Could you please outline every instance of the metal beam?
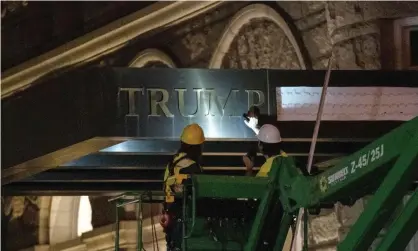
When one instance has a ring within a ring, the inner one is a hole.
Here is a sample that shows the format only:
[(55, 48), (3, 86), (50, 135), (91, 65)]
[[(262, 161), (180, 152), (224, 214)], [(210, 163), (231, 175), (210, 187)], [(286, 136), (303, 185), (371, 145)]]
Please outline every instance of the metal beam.
[(133, 182), (127, 183), (113, 182), (99, 183), (95, 184), (87, 183), (71, 183), (51, 182), (47, 183), (43, 182), (27, 183), (14, 182), (10, 184), (2, 186), (2, 196), (30, 195), (45, 196), (63, 195), (63, 196), (86, 195), (99, 195), (103, 196), (119, 194), (128, 191), (134, 192), (149, 191), (162, 191), (162, 182)]
[[(148, 182), (152, 181), (159, 182), (163, 182), (164, 167), (152, 169), (129, 167), (129, 169), (123, 169), (119, 168), (107, 169), (103, 168), (97, 169), (89, 169), (85, 170), (79, 169), (65, 169), (59, 168), (40, 173), (20, 181), (17, 182), (22, 183), (35, 183), (44, 182), (48, 183), (52, 182), (75, 183), (90, 183), (93, 185), (100, 182), (104, 183), (109, 182), (123, 182), (127, 183), (134, 182)], [(203, 167), (204, 173), (210, 175), (245, 175), (245, 167)]]
[(370, 201), (364, 211), (351, 229), (344, 241), (338, 246), (338, 250), (347, 251), (355, 250), (362, 251), (368, 249), (379, 232), (383, 228), (387, 218), (392, 214), (396, 206), (401, 201), (409, 186), (414, 180), (417, 177), (418, 171), (416, 167), (418, 163), (418, 134), (411, 134), (411, 140), (404, 148), (403, 152), (399, 157), (394, 165), (391, 169)]
[(79, 143), (32, 160), (23, 163), (4, 170), (2, 170), (2, 184), (7, 184), (11, 182), (23, 179), (31, 176), (43, 171), (58, 167), (75, 159), (77, 159), (100, 150), (122, 142), (123, 142), (123, 139), (111, 138), (107, 138), (97, 137)]
[[(161, 189), (164, 169), (180, 145), (177, 140), (139, 138), (133, 139), (120, 137), (122, 138), (97, 138), (83, 143), (81, 149), (89, 149), (88, 152), (80, 150), (75, 146), (25, 163), (3, 174), (3, 194), (13, 195), (20, 194), (63, 194), (67, 195), (86, 194), (103, 194), (120, 191), (137, 191)], [(239, 176), (244, 175), (245, 171), (242, 162), (242, 156), (251, 148), (257, 145), (255, 140), (229, 139), (209, 139), (204, 146), (202, 165), (206, 174), (211, 175), (234, 175)], [(318, 144), (321, 151), (315, 155), (314, 162), (323, 162), (340, 156), (363, 147), (370, 140), (364, 139), (338, 139), (324, 138), (319, 140)], [(283, 147), (302, 167), (306, 163), (309, 147), (309, 139), (297, 138), (284, 139)], [(256, 159), (256, 166), (260, 166), (264, 162), (264, 158), (260, 155)], [(82, 156), (90, 151), (95, 153), (84, 156)], [(71, 161), (74, 157), (81, 157), (75, 160)], [(339, 150), (343, 150), (342, 154)]]
[[(7, 169), (2, 172), (2, 183), (7, 184), (15, 181), (22, 180), (32, 175), (62, 166), (73, 169), (80, 167), (81, 169), (92, 168), (96, 169), (98, 168), (105, 169), (115, 167), (134, 167), (163, 168), (177, 150), (179, 146), (179, 142), (174, 140), (152, 139), (139, 139), (129, 140), (129, 138), (113, 138), (97, 137), (38, 158)], [(256, 147), (256, 142), (253, 140), (210, 140), (205, 143), (204, 148), (203, 166), (210, 167), (242, 167), (242, 162), (241, 157), (252, 148)], [(320, 162), (335, 158), (354, 151), (363, 147), (367, 144), (368, 139), (328, 139), (319, 140), (315, 162)], [(308, 139), (289, 138), (284, 140), (283, 144), (283, 148), (290, 156), (295, 156), (301, 164), (306, 162), (307, 153), (309, 149), (309, 143)], [(257, 161), (260, 165), (263, 161), (261, 157)]]
[[(108, 164), (117, 164), (119, 161), (110, 161), (111, 158), (123, 159), (121, 161), (130, 161), (131, 166), (123, 166), (119, 165), (109, 166), (67, 166), (55, 168), (49, 170), (10, 184), (2, 185), (3, 195), (21, 195), (25, 194), (42, 195), (46, 194), (51, 195), (55, 195), (104, 194), (116, 192), (129, 191), (160, 190), (162, 186), (164, 168), (170, 156), (160, 156), (156, 155), (152, 156), (118, 155), (111, 156), (107, 155), (95, 155), (86, 157), (102, 157), (101, 160)], [(204, 165), (204, 172), (209, 175), (230, 175), (241, 176), (245, 174), (245, 169), (242, 164), (241, 156), (204, 156), (211, 159), (207, 162), (215, 165)], [(144, 157), (148, 157), (148, 163), (142, 162), (138, 165), (138, 160), (144, 160)], [(262, 157), (260, 156), (258, 162), (262, 164)], [(150, 165), (157, 160), (158, 164)], [(308, 156), (303, 156), (305, 162)], [(103, 159), (103, 157), (111, 157), (108, 159)], [(229, 163), (229, 167), (224, 165)], [(322, 158), (330, 158), (326, 156)], [(96, 160), (100, 162), (100, 158)]]
[(404, 250), (411, 239), (417, 232), (418, 228), (417, 221), (418, 223), (418, 189), (416, 189), (414, 193), (409, 200), (403, 209), (400, 214), (392, 224), (386, 233), (382, 241), (376, 249), (378, 251)]
[[(174, 154), (179, 148), (180, 144), (177, 140), (173, 141), (174, 140), (134, 139), (122, 143), (102, 150), (99, 152), (106, 154), (116, 154), (120, 153), (125, 154), (140, 154), (149, 153)], [(366, 146), (372, 140), (364, 139), (345, 139), (330, 138), (319, 140), (316, 152), (321, 153), (333, 154), (336, 153), (350, 153)], [(209, 140), (204, 143), (204, 153), (245, 153), (252, 147), (256, 146), (256, 140), (244, 140), (240, 139), (232, 140), (219, 139), (215, 140)], [(288, 138), (283, 140), (282, 148), (289, 153), (309, 153), (311, 139)]]
[[(76, 170), (77, 169), (122, 169), (122, 167), (140, 169), (156, 169), (163, 168), (172, 159), (172, 155), (125, 155), (121, 154), (115, 155), (109, 155), (93, 154), (84, 157), (60, 167), (61, 168)], [(242, 156), (246, 153), (241, 153), (236, 155), (225, 153), (221, 155), (203, 155), (201, 164), (205, 167), (243, 167)], [(320, 162), (343, 155), (344, 154), (323, 154), (317, 153), (315, 161)], [(288, 155), (293, 157), (300, 163), (305, 163), (307, 159), (307, 153), (289, 153)], [(260, 165), (264, 162), (264, 158), (261, 156), (256, 157), (256, 165)]]

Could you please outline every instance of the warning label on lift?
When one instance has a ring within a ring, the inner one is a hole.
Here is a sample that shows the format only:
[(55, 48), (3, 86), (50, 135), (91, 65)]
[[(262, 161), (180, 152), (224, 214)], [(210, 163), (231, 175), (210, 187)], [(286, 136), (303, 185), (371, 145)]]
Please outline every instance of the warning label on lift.
[(323, 175), (319, 181), (320, 189), (323, 192), (325, 192), (329, 186), (333, 186), (342, 181), (346, 180), (349, 175), (353, 174), (360, 169), (367, 167), (370, 164), (378, 160), (384, 156), (384, 144), (382, 144), (377, 147), (370, 150), (362, 154), (359, 158), (349, 162), (350, 164), (330, 175), (326, 179)]

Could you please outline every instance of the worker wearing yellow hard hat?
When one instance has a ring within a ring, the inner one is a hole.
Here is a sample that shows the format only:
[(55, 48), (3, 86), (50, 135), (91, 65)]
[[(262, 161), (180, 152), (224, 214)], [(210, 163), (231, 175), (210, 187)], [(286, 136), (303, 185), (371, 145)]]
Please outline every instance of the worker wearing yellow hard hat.
[(174, 195), (183, 191), (183, 182), (193, 174), (201, 173), (202, 171), (200, 164), (202, 153), (202, 145), (205, 141), (204, 133), (201, 127), (197, 124), (190, 124), (184, 128), (180, 138), (181, 143), (180, 148), (166, 167), (164, 178), (164, 184), (165, 200), (163, 214), (160, 223), (166, 234), (167, 250), (177, 250), (181, 245), (178, 241), (182, 239), (175, 236), (177, 234), (182, 234), (181, 227), (182, 226), (180, 216), (182, 212), (181, 207), (182, 205), (180, 201), (176, 200)]
[[(287, 157), (286, 153), (282, 150), (282, 140), (280, 132), (277, 126), (272, 124), (265, 124), (260, 127), (259, 128), (257, 116), (250, 116), (244, 121), (247, 126), (254, 131), (257, 136), (258, 142), (258, 150), (266, 159), (266, 160), (256, 175), (258, 177), (268, 177), (274, 161), (277, 157)], [(281, 219), (281, 215), (283, 212), (280, 202), (270, 208), (268, 224), (272, 226), (279, 224)], [(254, 153), (247, 154), (243, 157), (243, 161), (246, 167), (247, 175), (252, 175), (255, 157)], [(290, 251), (291, 247), (293, 233), (290, 227), (282, 250), (285, 251)], [(270, 233), (265, 233), (263, 244), (267, 246), (274, 245), (275, 237), (274, 231)], [(271, 229), (267, 227), (266, 229)]]

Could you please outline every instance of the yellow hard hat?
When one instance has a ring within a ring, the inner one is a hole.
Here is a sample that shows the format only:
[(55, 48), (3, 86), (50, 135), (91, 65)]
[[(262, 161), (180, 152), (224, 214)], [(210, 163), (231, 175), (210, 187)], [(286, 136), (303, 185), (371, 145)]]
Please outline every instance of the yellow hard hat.
[(197, 145), (202, 144), (205, 140), (204, 132), (203, 131), (201, 127), (197, 124), (191, 124), (189, 125), (188, 125), (184, 128), (180, 139), (183, 142), (190, 145)]

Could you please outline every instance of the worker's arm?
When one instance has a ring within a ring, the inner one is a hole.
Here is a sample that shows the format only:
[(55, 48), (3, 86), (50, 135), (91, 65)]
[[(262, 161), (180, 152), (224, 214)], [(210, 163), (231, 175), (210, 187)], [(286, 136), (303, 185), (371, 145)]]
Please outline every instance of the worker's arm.
[(248, 176), (252, 176), (256, 158), (258, 149), (256, 145), (253, 145), (246, 155), (243, 156), (243, 162), (246, 168), (246, 175)]
[(244, 156), (243, 157), (243, 161), (246, 168), (246, 173), (245, 171), (246, 176), (252, 176), (253, 172), (254, 163), (250, 158), (250, 157), (246, 155)]

